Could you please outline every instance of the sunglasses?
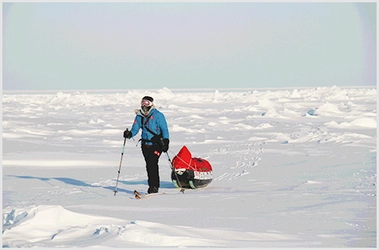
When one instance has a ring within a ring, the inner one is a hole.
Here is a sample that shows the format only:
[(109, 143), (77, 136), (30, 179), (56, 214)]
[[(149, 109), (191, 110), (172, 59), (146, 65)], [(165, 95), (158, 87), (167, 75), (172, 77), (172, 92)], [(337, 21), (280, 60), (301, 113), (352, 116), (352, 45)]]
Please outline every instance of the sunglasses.
[(141, 106), (149, 107), (152, 106), (152, 102), (148, 100), (142, 100), (141, 102)]

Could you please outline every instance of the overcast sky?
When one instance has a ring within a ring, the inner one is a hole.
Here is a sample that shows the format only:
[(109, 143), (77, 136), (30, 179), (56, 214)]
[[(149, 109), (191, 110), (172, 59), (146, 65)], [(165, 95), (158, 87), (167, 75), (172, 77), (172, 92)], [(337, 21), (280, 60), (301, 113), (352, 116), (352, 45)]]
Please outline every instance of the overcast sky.
[(151, 2), (77, 3), (41, 3), (3, 3), (3, 90), (57, 90), (169, 88), (237, 88), (343, 86), (376, 85), (376, 3), (259, 3), (255, 2), (229, 3), (216, 2), (200, 3)]

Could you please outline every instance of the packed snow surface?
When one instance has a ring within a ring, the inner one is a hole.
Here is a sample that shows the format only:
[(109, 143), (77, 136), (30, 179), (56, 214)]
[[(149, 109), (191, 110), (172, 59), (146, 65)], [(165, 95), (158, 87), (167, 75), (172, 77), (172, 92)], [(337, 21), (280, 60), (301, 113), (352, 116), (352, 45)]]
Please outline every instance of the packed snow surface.
[[(9, 247), (184, 247), (376, 247), (376, 172), (377, 90), (373, 87), (321, 87), (317, 88), (256, 90), (171, 90), (166, 88), (155, 90), (112, 91), (4, 92), (2, 97), (3, 113), (2, 129), (3, 143), (3, 216), (2, 247)], [(154, 96), (156, 108), (165, 114), (170, 130), (170, 151), (160, 157), (161, 194), (141, 200), (134, 199), (133, 190), (145, 192), (147, 188), (146, 173), (138, 136), (126, 142), (118, 186), (118, 193), (114, 193), (123, 145), (122, 132), (132, 125), (140, 100), (145, 95)], [(185, 144), (194, 156), (207, 159), (213, 167), (213, 181), (205, 188), (180, 192), (171, 181), (168, 157), (173, 158)]]

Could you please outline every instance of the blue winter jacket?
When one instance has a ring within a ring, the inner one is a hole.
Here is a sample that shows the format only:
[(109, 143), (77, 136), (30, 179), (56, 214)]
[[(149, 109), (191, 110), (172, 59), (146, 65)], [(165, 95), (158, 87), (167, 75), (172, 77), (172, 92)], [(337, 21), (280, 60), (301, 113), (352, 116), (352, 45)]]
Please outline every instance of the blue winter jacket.
[[(138, 134), (139, 131), (142, 127), (142, 133), (141, 138), (144, 143), (146, 143), (146, 141), (150, 141), (154, 135), (150, 132), (143, 126), (142, 122), (152, 131), (157, 134), (162, 136), (162, 138), (166, 138), (169, 139), (169, 135), (167, 123), (165, 117), (161, 112), (154, 108), (150, 111), (150, 112), (148, 116), (146, 117), (141, 113), (141, 109), (136, 112), (136, 116), (133, 124), (131, 129), (132, 137), (133, 137)], [(150, 143), (148, 142), (148, 144), (152, 144)]]

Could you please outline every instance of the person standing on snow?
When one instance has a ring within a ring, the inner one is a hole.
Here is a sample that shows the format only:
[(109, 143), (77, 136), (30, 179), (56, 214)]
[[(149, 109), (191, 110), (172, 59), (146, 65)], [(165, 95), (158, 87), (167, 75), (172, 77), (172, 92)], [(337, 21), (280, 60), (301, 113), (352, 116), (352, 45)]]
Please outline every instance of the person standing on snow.
[(136, 116), (130, 132), (127, 128), (123, 134), (124, 138), (129, 139), (133, 137), (142, 129), (141, 142), (141, 148), (145, 161), (149, 187), (147, 193), (158, 193), (160, 185), (159, 168), (158, 164), (159, 158), (162, 152), (167, 152), (169, 148), (169, 135), (167, 123), (164, 115), (156, 109), (153, 103), (154, 99), (149, 96), (144, 96), (141, 101), (141, 108), (136, 110)]

